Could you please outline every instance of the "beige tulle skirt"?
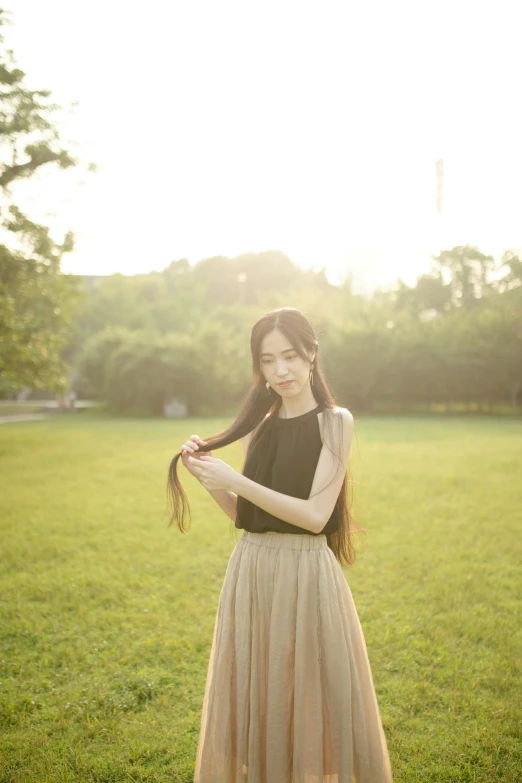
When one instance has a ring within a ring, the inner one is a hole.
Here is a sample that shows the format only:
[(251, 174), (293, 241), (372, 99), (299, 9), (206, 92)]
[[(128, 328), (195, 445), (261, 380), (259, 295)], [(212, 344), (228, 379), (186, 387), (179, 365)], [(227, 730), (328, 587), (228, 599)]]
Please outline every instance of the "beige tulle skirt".
[(391, 783), (392, 773), (364, 637), (352, 596), (341, 567), (327, 544), (326, 535), (313, 536), (273, 532), (255, 533), (245, 531), (230, 556), (218, 604), (204, 696), (194, 778), (196, 783)]

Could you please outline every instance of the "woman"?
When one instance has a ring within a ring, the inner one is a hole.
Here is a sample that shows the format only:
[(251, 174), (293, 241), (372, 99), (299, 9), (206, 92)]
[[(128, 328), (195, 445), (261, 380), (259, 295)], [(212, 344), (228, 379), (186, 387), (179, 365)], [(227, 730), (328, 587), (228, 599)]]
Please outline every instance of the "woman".
[[(218, 603), (205, 690), (193, 783), (390, 783), (393, 779), (362, 628), (341, 565), (352, 565), (356, 557), (351, 539), (354, 526), (346, 499), (348, 461), (354, 422), (348, 409), (336, 407), (318, 363), (318, 343), (310, 323), (300, 311), (286, 306), (267, 313), (253, 327), (251, 340), (254, 380), (235, 421), (227, 430), (204, 440), (193, 434), (170, 464), (168, 487), (173, 505), (171, 523), (176, 522), (183, 533), (186, 498), (176, 473), (178, 457), (244, 533), (231, 553)], [(245, 460), (242, 474), (211, 454), (211, 449), (226, 446), (242, 437)]]

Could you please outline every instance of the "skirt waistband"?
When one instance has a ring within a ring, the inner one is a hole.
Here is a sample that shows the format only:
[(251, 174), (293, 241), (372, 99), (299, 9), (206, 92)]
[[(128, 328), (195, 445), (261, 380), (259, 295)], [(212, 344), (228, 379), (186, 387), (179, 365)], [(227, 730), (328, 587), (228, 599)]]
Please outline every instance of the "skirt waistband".
[(268, 531), (260, 533), (245, 530), (240, 540), (259, 546), (265, 546), (273, 548), (280, 548), (302, 550), (322, 549), (328, 546), (327, 538), (325, 534), (314, 535), (300, 534), (282, 533), (274, 531)]

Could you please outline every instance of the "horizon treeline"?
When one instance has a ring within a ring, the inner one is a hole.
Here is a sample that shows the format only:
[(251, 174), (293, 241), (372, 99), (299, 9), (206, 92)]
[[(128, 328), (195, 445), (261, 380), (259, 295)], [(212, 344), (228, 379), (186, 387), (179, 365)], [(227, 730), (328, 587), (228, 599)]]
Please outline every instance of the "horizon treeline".
[(478, 405), (483, 411), (503, 403), (516, 413), (522, 387), (522, 261), (516, 252), (507, 250), (498, 262), (469, 244), (445, 250), (433, 258), (431, 272), (419, 276), (412, 287), (399, 280), (395, 286), (366, 295), (354, 293), (351, 278), (340, 285), (329, 284), (324, 271), (303, 270), (281, 251), (247, 253), (234, 258), (216, 256), (191, 266), (186, 259), (174, 261), (162, 271), (136, 275), (84, 276), (84, 297), (76, 310), (64, 356), (73, 370), (73, 385), (79, 395), (106, 401), (113, 411), (161, 415), (166, 401), (173, 398), (186, 403), (189, 415), (220, 415), (234, 409), (251, 384), (250, 331), (255, 320), (273, 307), (292, 306), (303, 310), (315, 328), (319, 343), (319, 361), (339, 403), (355, 412), (385, 407), (402, 412), (415, 407)]

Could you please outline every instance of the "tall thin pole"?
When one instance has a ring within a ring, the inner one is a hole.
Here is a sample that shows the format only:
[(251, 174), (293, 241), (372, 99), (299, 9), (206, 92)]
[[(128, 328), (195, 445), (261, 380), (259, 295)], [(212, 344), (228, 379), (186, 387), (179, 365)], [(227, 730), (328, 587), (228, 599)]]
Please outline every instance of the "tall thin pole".
[(444, 177), (444, 163), (443, 159), (438, 159), (436, 162), (436, 209), (437, 213), (442, 214), (443, 210), (443, 199)]
[(444, 160), (441, 158), (436, 160), (435, 165), (436, 180), (435, 193), (435, 232), (434, 251), (437, 256), (443, 250), (444, 238), (444, 230), (443, 232), (444, 222), (443, 212), (444, 204)]

